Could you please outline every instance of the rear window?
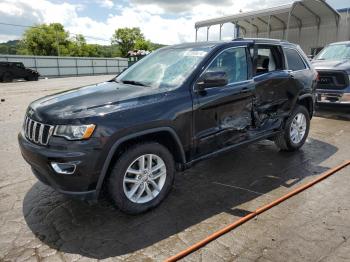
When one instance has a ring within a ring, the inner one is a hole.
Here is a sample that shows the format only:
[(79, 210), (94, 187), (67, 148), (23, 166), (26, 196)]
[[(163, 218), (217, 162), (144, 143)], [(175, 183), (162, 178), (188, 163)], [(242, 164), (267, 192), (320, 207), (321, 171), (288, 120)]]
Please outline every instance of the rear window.
[(284, 51), (287, 59), (288, 69), (294, 71), (296, 71), (306, 69), (305, 63), (296, 50), (288, 48), (285, 48)]

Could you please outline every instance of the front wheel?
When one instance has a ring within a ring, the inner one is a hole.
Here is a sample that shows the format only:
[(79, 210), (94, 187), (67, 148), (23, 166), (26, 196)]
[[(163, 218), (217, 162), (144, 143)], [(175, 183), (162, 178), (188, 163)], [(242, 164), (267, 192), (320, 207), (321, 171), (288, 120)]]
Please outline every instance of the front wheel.
[(167, 148), (160, 144), (151, 142), (153, 143), (148, 143), (138, 144), (130, 148), (122, 154), (115, 164), (108, 181), (108, 191), (114, 203), (124, 212), (130, 214), (139, 214), (157, 206), (166, 196), (169, 192), (173, 183), (175, 170), (173, 157)]
[(287, 151), (293, 151), (297, 150), (302, 147), (306, 140), (309, 132), (310, 124), (310, 116), (308, 110), (304, 106), (298, 105), (287, 120), (283, 131), (275, 137), (274, 141), (277, 146), (282, 150)]
[(39, 79), (38, 75), (30, 75), (25, 78), (27, 81), (38, 81), (38, 77)]

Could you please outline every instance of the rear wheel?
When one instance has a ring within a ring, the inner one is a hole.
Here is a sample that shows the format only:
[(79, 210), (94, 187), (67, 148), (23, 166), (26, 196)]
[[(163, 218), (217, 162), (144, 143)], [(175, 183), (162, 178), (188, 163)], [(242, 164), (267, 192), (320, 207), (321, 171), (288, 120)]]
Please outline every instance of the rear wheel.
[(115, 164), (108, 181), (108, 191), (113, 201), (123, 212), (131, 214), (139, 214), (157, 206), (166, 196), (169, 192), (173, 183), (175, 170), (173, 157), (166, 147), (158, 143), (145, 143), (136, 145), (132, 147), (122, 154)]
[(5, 82), (12, 82), (13, 80), (13, 75), (9, 72), (5, 72), (2, 77), (2, 81)]
[(283, 132), (277, 135), (274, 140), (276, 145), (282, 150), (287, 151), (293, 151), (297, 150), (302, 147), (306, 140), (309, 132), (310, 124), (310, 118), (308, 110), (303, 106), (298, 105), (287, 120)]

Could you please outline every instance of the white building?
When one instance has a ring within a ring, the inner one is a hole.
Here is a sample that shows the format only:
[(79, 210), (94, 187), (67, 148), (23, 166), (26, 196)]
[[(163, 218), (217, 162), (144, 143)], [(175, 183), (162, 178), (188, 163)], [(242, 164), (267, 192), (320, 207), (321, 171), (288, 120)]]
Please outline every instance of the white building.
[(196, 42), (199, 28), (206, 28), (206, 39), (209, 39), (210, 30), (215, 24), (219, 31), (219, 38), (221, 41), (222, 28), (224, 24), (229, 23), (234, 24), (233, 38), (241, 37), (268, 38), (284, 39), (300, 45), (307, 54), (313, 54), (326, 45), (332, 42), (350, 40), (350, 8), (336, 10), (323, 0), (302, 0), (288, 4), (267, 9), (232, 15), (200, 21), (195, 24), (196, 34)]

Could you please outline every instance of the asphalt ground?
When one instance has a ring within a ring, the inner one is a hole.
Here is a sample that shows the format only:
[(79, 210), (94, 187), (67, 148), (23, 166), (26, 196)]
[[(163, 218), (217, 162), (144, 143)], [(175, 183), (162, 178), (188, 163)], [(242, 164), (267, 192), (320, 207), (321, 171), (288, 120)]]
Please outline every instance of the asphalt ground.
[[(320, 108), (312, 120), (309, 138), (301, 150), (293, 153), (280, 152), (271, 141), (264, 141), (241, 148), (211, 160), (207, 160), (182, 173), (177, 173), (174, 186), (168, 198), (156, 209), (138, 216), (128, 216), (117, 210), (105, 199), (96, 204), (90, 204), (66, 197), (37, 181), (29, 167), (21, 157), (17, 142), (17, 134), (21, 127), (27, 105), (33, 100), (42, 96), (76, 87), (108, 80), (112, 76), (91, 76), (40, 80), (36, 82), (0, 83), (0, 168), (0, 261), (83, 261), (104, 259), (114, 261), (162, 261), (260, 207), (276, 199), (299, 186), (312, 180), (328, 169), (350, 159), (350, 108)], [(185, 261), (350, 261), (350, 166), (329, 178), (251, 220), (186, 257)]]

